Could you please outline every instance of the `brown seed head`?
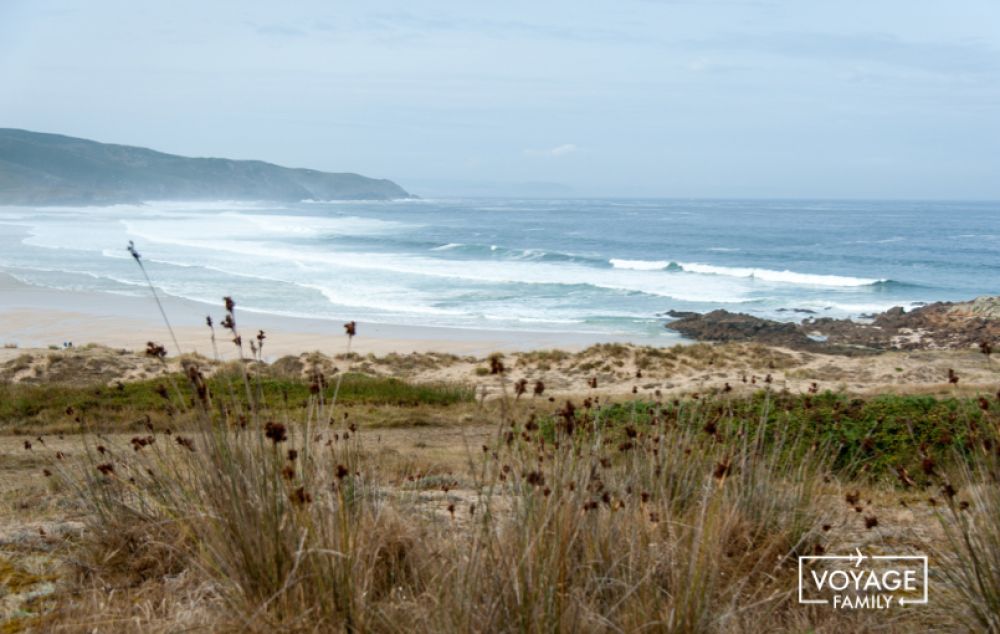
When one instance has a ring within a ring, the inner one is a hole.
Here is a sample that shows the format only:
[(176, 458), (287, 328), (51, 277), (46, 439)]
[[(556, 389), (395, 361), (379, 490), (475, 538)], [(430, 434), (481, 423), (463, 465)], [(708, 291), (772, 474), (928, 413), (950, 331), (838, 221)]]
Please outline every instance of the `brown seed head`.
[(926, 476), (933, 476), (935, 473), (935, 469), (936, 463), (932, 456), (926, 456), (922, 459), (921, 466), (922, 470)]
[(305, 491), (304, 487), (300, 486), (291, 493), (290, 499), (294, 505), (300, 507), (312, 502), (312, 497), (309, 493)]
[(722, 461), (718, 462), (713, 472), (713, 477), (720, 480), (724, 478), (731, 473), (731, 461), (729, 457), (725, 457)]
[(540, 471), (533, 471), (526, 474), (526, 480), (530, 485), (535, 486), (543, 486), (545, 483), (545, 479), (544, 474)]
[(287, 440), (287, 431), (285, 425), (281, 423), (270, 421), (265, 424), (265, 437), (269, 439), (276, 445)]
[(515, 392), (516, 398), (520, 398), (527, 390), (527, 380), (523, 378), (515, 382)]
[(898, 466), (896, 467), (898, 477), (902, 485), (907, 488), (911, 487), (916, 486), (916, 482), (910, 477), (906, 468), (902, 466)]
[(489, 357), (490, 367), (490, 375), (501, 375), (504, 373), (505, 369), (504, 365), (502, 361), (502, 357), (499, 353), (495, 353)]

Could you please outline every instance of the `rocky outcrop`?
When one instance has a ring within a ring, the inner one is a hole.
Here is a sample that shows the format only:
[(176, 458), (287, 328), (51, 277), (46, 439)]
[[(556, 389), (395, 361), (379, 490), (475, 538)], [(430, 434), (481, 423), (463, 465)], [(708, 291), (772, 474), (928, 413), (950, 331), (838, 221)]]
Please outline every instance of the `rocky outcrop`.
[(740, 313), (734, 313), (724, 310), (717, 310), (704, 314), (688, 313), (666, 326), (690, 338), (702, 341), (727, 342), (755, 342), (793, 348), (811, 348), (817, 343), (808, 337), (797, 324), (770, 320)]
[(857, 322), (847, 319), (809, 318), (799, 323), (783, 322), (722, 310), (701, 314), (685, 314), (665, 326), (695, 340), (726, 342), (736, 341), (753, 342), (806, 350), (841, 353), (871, 352), (894, 349), (906, 350), (944, 348), (971, 348), (986, 343), (993, 347), (1000, 345), (1000, 297), (981, 297), (972, 301), (959, 303), (939, 302), (907, 311), (898, 306), (876, 315), (869, 322)]

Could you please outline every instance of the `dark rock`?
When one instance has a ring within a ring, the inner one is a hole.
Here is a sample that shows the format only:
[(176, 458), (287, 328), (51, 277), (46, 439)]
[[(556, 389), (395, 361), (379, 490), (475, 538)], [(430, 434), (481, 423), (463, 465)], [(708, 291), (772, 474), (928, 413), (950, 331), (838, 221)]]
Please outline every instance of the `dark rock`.
[(721, 342), (757, 342), (780, 346), (800, 348), (813, 348), (816, 344), (801, 329), (797, 324), (769, 320), (741, 313), (734, 313), (721, 309), (702, 315), (697, 314), (683, 317), (665, 326), (693, 339)]
[(700, 313), (695, 312), (691, 311), (686, 311), (668, 310), (664, 315), (677, 319), (693, 317), (700, 316)]
[(782, 322), (720, 310), (701, 315), (697, 314), (683, 316), (665, 326), (695, 340), (724, 342), (733, 341), (754, 342), (814, 351), (847, 354), (862, 354), (891, 349), (972, 348), (986, 342), (996, 347), (1000, 339), (1000, 298), (983, 297), (965, 303), (938, 302), (907, 311), (901, 307), (894, 307), (882, 313), (870, 315), (871, 323), (860, 323), (847, 319), (809, 317), (800, 324)]

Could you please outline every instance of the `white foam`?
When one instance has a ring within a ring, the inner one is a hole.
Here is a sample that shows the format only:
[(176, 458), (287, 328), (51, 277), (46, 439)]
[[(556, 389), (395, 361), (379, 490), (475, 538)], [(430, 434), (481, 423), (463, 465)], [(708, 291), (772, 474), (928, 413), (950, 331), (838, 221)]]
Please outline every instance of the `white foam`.
[(261, 201), (227, 200), (193, 201), (178, 201), (170, 200), (166, 201), (150, 200), (143, 203), (144, 207), (167, 211), (200, 211), (211, 210), (215, 211), (236, 210), (247, 210), (270, 209), (276, 210), (287, 209), (285, 206), (271, 202)]
[(348, 270), (356, 270), (493, 283), (549, 284), (575, 286), (586, 285), (620, 291), (639, 292), (682, 300), (729, 303), (743, 301), (748, 290), (744, 284), (721, 277), (711, 281), (691, 276), (666, 276), (654, 271), (636, 271), (609, 269), (597, 269), (572, 263), (547, 263), (519, 260), (509, 260), (502, 263), (486, 260), (447, 260), (398, 254), (372, 253), (333, 253), (303, 248), (294, 250), (268, 243), (245, 240), (191, 239), (164, 238), (156, 235), (142, 235), (144, 239), (213, 252), (226, 252), (239, 255), (259, 266), (268, 266), (267, 261), (316, 263), (324, 266), (330, 276)]
[(544, 258), (548, 254), (546, 251), (539, 249), (524, 249), (512, 257), (521, 260), (535, 260)]
[[(857, 287), (871, 285), (884, 280), (832, 275), (808, 274), (786, 270), (782, 271), (758, 268), (717, 266), (697, 263), (682, 263), (675, 263), (685, 272), (689, 273), (761, 280), (777, 283), (813, 286), (848, 287)], [(610, 264), (617, 269), (640, 271), (659, 271), (668, 269), (673, 263), (666, 260), (642, 260), (610, 259)]]
[(629, 270), (646, 271), (661, 270), (665, 269), (670, 265), (670, 261), (660, 260), (651, 261), (643, 260), (613, 259), (608, 260), (613, 268)]
[(444, 309), (433, 306), (423, 302), (415, 301), (417, 293), (408, 293), (406, 303), (400, 302), (400, 295), (396, 293), (388, 293), (384, 291), (374, 294), (370, 288), (364, 293), (350, 292), (325, 285), (307, 284), (297, 284), (300, 286), (317, 290), (331, 303), (338, 306), (373, 309), (385, 312), (392, 313), (444, 316), (462, 316), (467, 314), (463, 311)]
[(861, 278), (845, 276), (800, 273), (787, 270), (781, 271), (757, 268), (728, 267), (709, 265), (697, 263), (684, 263), (679, 263), (683, 270), (687, 272), (730, 277), (756, 279), (777, 283), (814, 286), (845, 287), (859, 287), (887, 281), (883, 279)]
[(274, 234), (293, 235), (307, 235), (312, 236), (326, 234), (350, 236), (360, 236), (389, 233), (413, 227), (404, 223), (352, 216), (328, 217), (282, 215), (254, 215), (242, 213), (224, 215), (248, 222), (254, 226)]

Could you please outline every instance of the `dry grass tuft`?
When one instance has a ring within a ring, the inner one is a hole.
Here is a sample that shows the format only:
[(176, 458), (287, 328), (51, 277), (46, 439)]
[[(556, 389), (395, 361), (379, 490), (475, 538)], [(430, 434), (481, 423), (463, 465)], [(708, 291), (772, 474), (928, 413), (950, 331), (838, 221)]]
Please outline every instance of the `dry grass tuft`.
[(1000, 632), (1000, 487), (1000, 454), (997, 450), (996, 436), (988, 433), (986, 446), (975, 448), (975, 458), (971, 464), (962, 460), (955, 467), (955, 485), (946, 479), (941, 483), (942, 498), (946, 503), (940, 517), (946, 538), (945, 542), (937, 547), (935, 555), (942, 573), (948, 584), (948, 603), (961, 617), (964, 625), (971, 631)]

